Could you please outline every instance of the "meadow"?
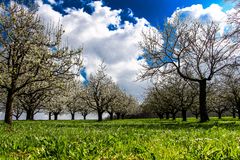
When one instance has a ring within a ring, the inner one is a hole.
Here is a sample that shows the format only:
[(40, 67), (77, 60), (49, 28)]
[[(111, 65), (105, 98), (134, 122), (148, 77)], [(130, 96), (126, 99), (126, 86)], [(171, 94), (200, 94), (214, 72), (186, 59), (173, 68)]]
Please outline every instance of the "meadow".
[(14, 121), (13, 126), (10, 128), (2, 122), (0, 124), (0, 159), (47, 159), (51, 160), (58, 159), (124, 159), (172, 159), (239, 159), (240, 155), (240, 122), (238, 119), (226, 118), (219, 120), (216, 118), (211, 118), (211, 121), (204, 123), (199, 123), (196, 119), (192, 118), (185, 122), (181, 122), (181, 118), (174, 121), (170, 120), (148, 119), (138, 119), (120, 120), (97, 122), (93, 120), (85, 121), (81, 120), (69, 121)]

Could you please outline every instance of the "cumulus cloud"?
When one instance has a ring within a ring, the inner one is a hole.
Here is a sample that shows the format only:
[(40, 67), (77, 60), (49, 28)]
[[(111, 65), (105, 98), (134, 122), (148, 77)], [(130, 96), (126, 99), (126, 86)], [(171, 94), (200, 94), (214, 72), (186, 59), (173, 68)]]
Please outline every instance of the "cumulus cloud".
[(178, 16), (185, 18), (189, 18), (198, 19), (204, 22), (215, 21), (213, 22), (219, 23), (220, 30), (219, 33), (224, 33), (228, 26), (227, 19), (228, 21), (228, 14), (234, 12), (234, 9), (229, 9), (231, 10), (224, 11), (223, 7), (222, 7), (217, 4), (213, 4), (206, 8), (203, 8), (202, 4), (197, 4), (189, 7), (181, 8), (182, 9), (178, 8), (168, 19), (170, 21), (174, 21), (174, 19)]
[[(46, 21), (50, 21), (56, 23), (60, 22), (64, 27), (65, 30), (64, 39), (68, 41), (69, 45), (73, 48), (78, 48), (83, 46), (84, 50), (83, 56), (87, 74), (88, 76), (96, 71), (98, 66), (103, 60), (107, 67), (107, 72), (113, 79), (116, 82), (129, 93), (141, 99), (144, 89), (147, 85), (147, 82), (136, 82), (137, 76), (141, 68), (140, 62), (136, 58), (143, 53), (139, 48), (138, 44), (141, 39), (141, 35), (142, 31), (147, 29), (149, 25), (148, 21), (142, 18), (135, 18), (136, 24), (126, 21), (122, 23), (120, 14), (123, 10), (113, 10), (109, 7), (103, 6), (101, 1), (96, 1), (91, 3), (91, 7), (95, 8), (92, 14), (85, 13), (83, 9), (66, 8), (65, 11), (68, 14), (63, 15), (58, 12), (53, 10), (51, 6), (43, 3), (39, 0), (39, 7), (38, 14)], [(113, 25), (117, 28), (113, 30), (107, 29), (109, 25)], [(131, 11), (131, 16), (134, 16)]]
[(202, 18), (207, 17), (215, 21), (220, 22), (225, 21), (227, 17), (225, 12), (223, 12), (223, 8), (217, 4), (213, 4), (208, 7), (204, 9), (202, 5), (200, 4), (196, 4), (198, 5), (192, 5), (192, 6), (180, 9), (179, 9), (172, 15), (175, 15), (177, 13), (187, 13), (191, 15), (192, 17), (197, 18)]
[(55, 5), (56, 3), (56, 1), (54, 0), (48, 0), (48, 1), (50, 4)]

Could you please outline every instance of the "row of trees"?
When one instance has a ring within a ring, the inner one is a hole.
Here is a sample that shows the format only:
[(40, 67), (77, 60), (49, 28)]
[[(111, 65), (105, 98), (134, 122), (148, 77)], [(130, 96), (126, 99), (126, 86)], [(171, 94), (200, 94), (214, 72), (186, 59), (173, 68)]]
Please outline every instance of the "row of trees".
[(126, 92), (122, 91), (117, 84), (112, 81), (111, 77), (107, 76), (105, 72), (106, 67), (102, 64), (99, 68), (95, 75), (90, 75), (89, 79), (89, 83), (85, 89), (84, 90), (82, 96), (80, 96), (81, 98), (91, 109), (96, 111), (98, 115), (98, 120), (101, 121), (102, 119), (102, 115), (104, 112), (108, 112), (111, 120), (112, 118), (113, 120), (113, 115), (116, 114), (118, 120), (119, 119), (121, 115), (122, 119), (127, 113), (129, 114), (133, 113), (137, 111), (138, 105), (137, 100), (132, 96), (127, 95)]
[(147, 96), (144, 102), (144, 108), (157, 114), (159, 118), (163, 118), (163, 115), (166, 114), (166, 118), (169, 118), (169, 114), (171, 114), (173, 119), (175, 119), (178, 112), (181, 111), (182, 113), (183, 120), (185, 121), (187, 116), (187, 111), (191, 108), (195, 108), (197, 93), (196, 89), (192, 89), (196, 87), (196, 84), (191, 84), (183, 79), (179, 78), (180, 77), (176, 74), (172, 74), (174, 75), (168, 75), (164, 77), (161, 78), (161, 81), (158, 81), (154, 83), (154, 87), (150, 88), (147, 94)]
[[(204, 122), (209, 120), (208, 113), (209, 110), (207, 105), (214, 105), (208, 101), (207, 90), (212, 82), (216, 80), (221, 81), (221, 77), (219, 80), (219, 74), (226, 73), (233, 73), (227, 77), (229, 77), (229, 83), (235, 77), (236, 73), (239, 69), (240, 63), (239, 59), (240, 45), (240, 38), (239, 8), (236, 8), (234, 14), (229, 16), (229, 19), (224, 28), (222, 23), (206, 19), (202, 20), (201, 18), (197, 19), (190, 16), (186, 17), (182, 16), (180, 11), (165, 23), (163, 30), (152, 29), (143, 33), (143, 41), (139, 44), (144, 51), (144, 57), (147, 63), (143, 66), (145, 69), (142, 75), (142, 78), (151, 78), (164, 76), (163, 80), (158, 82), (159, 86), (151, 90), (149, 95), (154, 95), (156, 91), (160, 97), (158, 101), (162, 103), (161, 106), (167, 107), (173, 115), (175, 111), (170, 109), (172, 107), (181, 109), (184, 113), (186, 109), (182, 108), (183, 106), (189, 109), (189, 104), (192, 100), (192, 97), (188, 98), (187, 94), (195, 95), (195, 93), (191, 93), (191, 89), (185, 84), (185, 81), (194, 86), (197, 84), (198, 88), (197, 93), (198, 97), (197, 101), (199, 105), (200, 122)], [(177, 90), (179, 93), (182, 88), (177, 87), (186, 87), (182, 96), (190, 100), (190, 102), (181, 101), (174, 97), (175, 95), (168, 96), (168, 94), (176, 93)], [(213, 97), (220, 97), (214, 94), (223, 94), (212, 91)], [(164, 104), (165, 102), (173, 101), (172, 104)], [(237, 71), (232, 72), (232, 68), (236, 68)], [(147, 100), (153, 98), (152, 96), (148, 96)], [(216, 100), (216, 105), (220, 105)], [(179, 77), (175, 76), (176, 73)], [(172, 78), (173, 75), (176, 78)], [(218, 89), (216, 91), (221, 92)]]
[(95, 74), (91, 74), (88, 81), (88, 85), (83, 85), (82, 82), (76, 80), (66, 83), (65, 92), (57, 93), (53, 98), (48, 106), (47, 110), (49, 111), (49, 115), (53, 114), (56, 120), (59, 114), (64, 111), (70, 113), (73, 121), (76, 112), (80, 112), (85, 119), (88, 114), (92, 112), (97, 113), (98, 117), (98, 121), (103, 121), (103, 113), (108, 113), (111, 120), (113, 119), (115, 114), (117, 119), (122, 118), (127, 114), (133, 113), (137, 110), (138, 106), (136, 99), (122, 91), (117, 84), (113, 82), (111, 78), (105, 72), (106, 66), (102, 64), (99, 68)]
[(83, 83), (76, 79), (69, 80), (62, 84), (61, 88), (52, 88), (49, 90), (45, 90), (37, 91), (30, 87), (24, 89), (25, 93), (20, 95), (15, 98), (13, 105), (13, 116), (18, 120), (24, 111), (26, 114), (26, 120), (33, 120), (36, 113), (43, 112), (48, 113), (50, 121), (52, 116), (54, 116), (54, 120), (58, 119), (59, 114), (66, 113), (71, 114), (71, 119), (74, 120), (76, 113), (80, 113), (85, 119), (88, 114), (92, 112), (97, 113), (98, 117), (98, 121), (102, 121), (102, 116), (104, 112), (109, 114), (109, 118), (112, 120), (115, 116), (117, 119), (126, 117), (125, 115), (134, 113), (138, 110), (138, 106), (137, 101), (133, 97), (128, 95), (117, 86), (105, 72), (105, 66), (101, 65), (98, 71), (94, 75), (90, 75), (89, 81), (87, 85), (83, 85)]
[(90, 75), (88, 84), (84, 85), (77, 80), (82, 66), (82, 48), (76, 49), (72, 49), (62, 41), (62, 36), (64, 31), (62, 26), (44, 22), (36, 13), (36, 9), (28, 8), (18, 4), (11, 2), (10, 5), (2, 3), (0, 7), (1, 8), (0, 17), (0, 105), (5, 113), (5, 122), (12, 125), (12, 117), (15, 116), (17, 120), (25, 111), (27, 120), (33, 120), (35, 114), (41, 111), (49, 113), (49, 120), (53, 114), (55, 120), (60, 113), (66, 112), (70, 113), (73, 120), (75, 117), (75, 113), (80, 112), (84, 118), (91, 112), (97, 112), (99, 121), (101, 121), (103, 112), (108, 112), (112, 120), (115, 113), (118, 118), (123, 117), (138, 106), (136, 101), (133, 97), (128, 95), (117, 86), (105, 72), (105, 66), (101, 65), (99, 69), (94, 75)]
[[(166, 118), (173, 117), (171, 118), (175, 119), (178, 112), (181, 112), (182, 117), (185, 122), (187, 119), (187, 112), (191, 115), (195, 115), (197, 119), (200, 114), (198, 106), (199, 100), (197, 96), (199, 93), (198, 84), (187, 80), (182, 79), (175, 71), (175, 73), (161, 77), (161, 79), (154, 83), (153, 87), (149, 89), (147, 95), (143, 104), (144, 111), (155, 113), (161, 120), (166, 114)], [(208, 113), (213, 112), (217, 114), (220, 119), (224, 113), (232, 114), (235, 119), (237, 113), (240, 119), (240, 77), (239, 70), (235, 67), (227, 70), (231, 72), (222, 72), (222, 74), (217, 76), (210, 84), (209, 82), (206, 90), (207, 96), (207, 104), (208, 108), (207, 111)]]

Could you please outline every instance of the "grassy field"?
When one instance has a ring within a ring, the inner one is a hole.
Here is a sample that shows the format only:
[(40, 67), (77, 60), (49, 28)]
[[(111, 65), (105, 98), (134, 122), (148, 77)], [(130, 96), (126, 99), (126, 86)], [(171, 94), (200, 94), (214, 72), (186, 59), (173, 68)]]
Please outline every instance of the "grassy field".
[(219, 120), (212, 118), (210, 122), (204, 123), (199, 123), (194, 119), (189, 119), (188, 122), (181, 122), (180, 118), (175, 121), (169, 120), (149, 119), (120, 120), (99, 122), (93, 121), (15, 121), (11, 129), (2, 122), (0, 124), (0, 159), (64, 159), (154, 159), (214, 159), (239, 159), (240, 155), (240, 122), (238, 119), (226, 118)]

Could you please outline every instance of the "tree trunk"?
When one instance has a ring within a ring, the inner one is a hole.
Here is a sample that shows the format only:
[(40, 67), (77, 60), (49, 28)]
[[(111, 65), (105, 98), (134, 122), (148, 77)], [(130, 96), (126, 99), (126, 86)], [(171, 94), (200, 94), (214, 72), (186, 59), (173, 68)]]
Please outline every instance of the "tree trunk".
[(200, 112), (200, 122), (205, 122), (209, 120), (207, 109), (206, 100), (206, 82), (207, 82), (204, 78), (204, 80), (199, 81), (200, 92), (199, 99), (200, 104), (199, 108)]
[(175, 120), (176, 118), (176, 114), (174, 113), (172, 113), (172, 119)]
[(163, 119), (163, 114), (161, 113), (157, 113), (158, 117), (161, 119)]
[(113, 112), (108, 112), (110, 117), (110, 120), (113, 120)]
[(103, 112), (99, 110), (98, 111), (98, 121), (102, 121), (102, 116)]
[(31, 113), (30, 112), (32, 111), (28, 110), (26, 112), (26, 120), (30, 120), (30, 115)]
[(11, 90), (9, 92), (8, 90), (6, 105), (5, 116), (5, 120), (4, 118), (5, 123), (10, 124), (11, 126), (12, 122), (13, 110), (12, 106), (13, 100), (13, 94)]
[(75, 120), (75, 113), (71, 113), (71, 120)]
[(199, 115), (199, 114), (196, 114), (195, 116), (197, 120)]
[(31, 115), (30, 119), (33, 120), (34, 120), (34, 110), (31, 114)]
[(34, 111), (31, 109), (30, 109), (26, 111), (26, 120), (33, 120), (34, 118)]
[(233, 118), (236, 118), (236, 112), (235, 108), (232, 108), (232, 114)]
[(120, 113), (116, 113), (117, 119), (120, 119), (120, 115), (122, 115)]
[(221, 112), (216, 113), (218, 114), (218, 118), (221, 119), (222, 117), (222, 116)]
[(124, 119), (125, 118), (125, 114), (121, 114), (121, 119)]
[(83, 117), (85, 121), (86, 119), (87, 114), (84, 114)]
[(237, 104), (238, 116), (239, 120), (240, 118), (240, 102), (238, 103)]
[(53, 113), (54, 115), (54, 120), (58, 120), (58, 113)]
[(166, 119), (169, 119), (169, 113), (167, 111), (166, 115)]
[(19, 116), (16, 116), (16, 120), (19, 120)]
[(182, 109), (182, 121), (187, 121), (187, 110), (186, 109)]
[(49, 115), (49, 120), (51, 120), (52, 113), (50, 111), (48, 115)]

